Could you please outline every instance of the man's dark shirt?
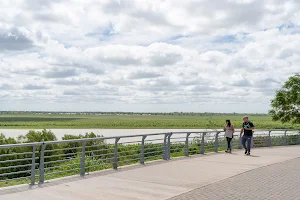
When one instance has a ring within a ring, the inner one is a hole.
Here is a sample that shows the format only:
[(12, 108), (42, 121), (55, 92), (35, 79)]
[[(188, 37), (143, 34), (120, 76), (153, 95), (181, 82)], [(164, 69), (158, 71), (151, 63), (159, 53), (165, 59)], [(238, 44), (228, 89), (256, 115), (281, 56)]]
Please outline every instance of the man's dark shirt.
[(245, 128), (253, 128), (254, 126), (254, 124), (252, 122), (248, 121), (249, 122), (244, 122), (242, 125), (242, 126), (244, 129), (244, 135), (247, 136), (253, 136), (253, 131), (251, 130), (245, 130)]

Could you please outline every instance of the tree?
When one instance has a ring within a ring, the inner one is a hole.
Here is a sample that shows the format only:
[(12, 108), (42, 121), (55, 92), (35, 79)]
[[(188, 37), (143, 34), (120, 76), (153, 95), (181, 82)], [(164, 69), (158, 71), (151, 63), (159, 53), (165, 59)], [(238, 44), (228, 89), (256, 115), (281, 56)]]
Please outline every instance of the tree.
[(300, 74), (296, 74), (296, 75), (290, 77), (284, 84), (280, 90), (276, 92), (276, 96), (275, 97), (271, 102), (272, 109), (268, 112), (272, 117), (273, 120), (278, 121), (280, 120), (282, 123), (291, 122), (295, 124), (297, 123), (300, 124)]
[(54, 133), (50, 130), (43, 129), (42, 131), (37, 131), (31, 130), (24, 136), (22, 135), (18, 137), (18, 141), (24, 143), (40, 142), (47, 141), (56, 141), (57, 139)]
[[(87, 142), (86, 145), (86, 151), (91, 151), (98, 150), (102, 149), (102, 151), (92, 152), (95, 154), (105, 154), (105, 152), (107, 152), (106, 148), (109, 148), (105, 142), (104, 140), (98, 140), (100, 139), (96, 140), (92, 140)], [(70, 154), (74, 153), (81, 152), (81, 149), (77, 147), (82, 147), (82, 142), (73, 142), (71, 143), (63, 143), (62, 146), (64, 150), (64, 154)], [(73, 135), (65, 134), (62, 138), (62, 140), (70, 140), (86, 138), (95, 138), (104, 137), (101, 135), (96, 135), (95, 133), (91, 132), (92, 133), (87, 133), (84, 135)]]
[[(58, 139), (57, 138), (54, 133), (50, 130), (42, 129), (44, 130), (40, 131), (31, 130), (25, 135), (24, 136), (22, 135), (18, 137), (18, 142), (21, 143), (31, 143), (38, 142), (55, 141)], [(61, 154), (60, 150), (56, 150), (58, 151), (49, 151), (44, 153), (44, 156), (47, 156), (47, 158), (43, 158), (45, 162), (58, 160), (62, 159), (58, 156), (53, 156)], [(41, 145), (38, 145), (36, 151), (36, 156), (37, 158), (36, 162), (38, 163), (40, 162), (40, 158), (42, 147)], [(59, 144), (48, 144), (45, 149), (46, 150), (50, 150), (59, 149)], [(24, 147), (24, 151), (27, 152), (31, 152), (33, 147), (28, 146), (30, 147)], [(48, 157), (50, 156), (52, 156), (53, 157)]]

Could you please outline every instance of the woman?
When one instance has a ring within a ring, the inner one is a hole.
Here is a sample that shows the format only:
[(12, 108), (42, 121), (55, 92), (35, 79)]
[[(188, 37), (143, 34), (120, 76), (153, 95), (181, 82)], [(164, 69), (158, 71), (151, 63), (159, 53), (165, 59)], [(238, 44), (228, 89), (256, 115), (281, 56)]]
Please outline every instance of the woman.
[(234, 132), (235, 130), (234, 131), (234, 127), (231, 123), (230, 120), (226, 120), (226, 124), (224, 126), (223, 130), (225, 131), (225, 135), (227, 142), (227, 150), (224, 152), (228, 153), (231, 153), (231, 141), (233, 137)]

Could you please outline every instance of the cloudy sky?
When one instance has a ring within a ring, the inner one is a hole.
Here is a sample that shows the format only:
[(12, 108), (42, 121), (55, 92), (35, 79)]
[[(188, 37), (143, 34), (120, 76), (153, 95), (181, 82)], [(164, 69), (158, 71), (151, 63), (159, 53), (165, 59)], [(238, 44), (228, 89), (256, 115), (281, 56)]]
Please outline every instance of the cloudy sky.
[(300, 1), (294, 0), (142, 0), (0, 0), (0, 110), (36, 110), (59, 111), (132, 111), (147, 112), (152, 111), (171, 112), (175, 111), (192, 112), (268, 112), (270, 100), (288, 77), (300, 71)]

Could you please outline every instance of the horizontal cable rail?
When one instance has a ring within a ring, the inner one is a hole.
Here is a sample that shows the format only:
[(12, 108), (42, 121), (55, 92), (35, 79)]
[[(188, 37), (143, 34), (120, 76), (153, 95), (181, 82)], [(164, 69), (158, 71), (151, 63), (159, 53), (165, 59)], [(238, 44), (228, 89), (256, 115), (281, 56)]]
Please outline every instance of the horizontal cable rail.
[[(87, 138), (68, 140), (40, 142), (0, 145), (0, 184), (10, 182), (21, 183), (25, 180), (32, 185), (38, 183), (42, 184), (46, 180), (67, 176), (77, 175), (84, 176), (90, 172), (112, 168), (117, 170), (119, 166), (134, 164), (142, 164), (154, 160), (169, 160), (176, 157), (183, 156), (189, 156), (197, 154), (204, 154), (210, 152), (218, 152), (226, 149), (227, 143), (224, 130), (215, 130), (213, 131), (173, 132), (119, 136), (115, 137), (107, 137)], [(255, 130), (252, 140), (252, 144), (253, 148), (264, 147), (294, 145), (300, 145), (300, 129), (274, 129), (272, 130)], [(231, 144), (233, 149), (241, 149), (241, 139), (239, 135), (239, 131), (235, 131)]]

